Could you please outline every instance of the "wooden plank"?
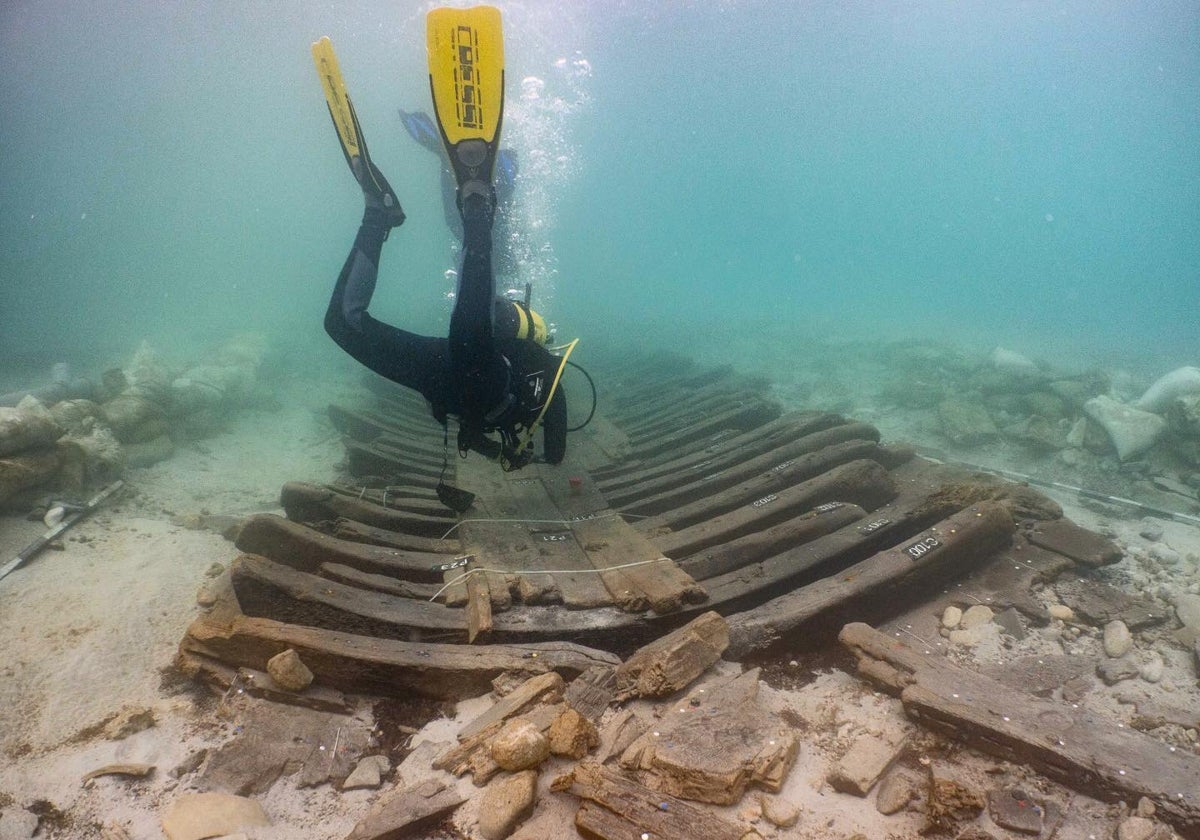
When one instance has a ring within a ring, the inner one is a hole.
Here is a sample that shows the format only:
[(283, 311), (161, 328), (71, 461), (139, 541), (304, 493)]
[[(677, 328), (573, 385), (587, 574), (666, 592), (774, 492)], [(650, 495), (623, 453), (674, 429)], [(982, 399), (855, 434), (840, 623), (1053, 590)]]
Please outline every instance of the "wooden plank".
[(193, 621), (180, 645), (181, 663), (193, 672), (202, 665), (194, 657), (218, 659), (233, 666), (265, 670), (267, 660), (289, 648), (295, 649), (320, 684), (355, 693), (370, 693), (393, 697), (420, 696), (460, 700), (486, 693), (496, 677), (505, 672), (557, 672), (569, 680), (595, 665), (614, 667), (620, 660), (611, 654), (570, 643), (557, 641), (539, 644), (497, 644), (479, 646), (420, 643), (351, 634), (245, 616), (231, 594), (221, 600), (216, 608)]
[[(876, 442), (860, 438), (832, 441), (839, 434), (853, 434), (853, 426), (849, 425), (810, 436), (822, 439), (815, 447), (799, 442), (724, 470), (694, 477), (690, 482), (644, 498), (613, 498), (613, 504), (625, 512), (646, 517), (675, 511), (697, 501), (707, 502), (723, 493), (729, 493), (728, 498), (756, 499), (775, 491), (818, 476), (843, 464), (858, 460), (873, 460), (879, 463), (879, 448)], [(694, 523), (680, 521), (681, 526)]]
[[(615, 600), (594, 569), (584, 550), (574, 538), (562, 514), (549, 498), (537, 472), (532, 467), (518, 473), (502, 473), (495, 463), (477, 459), (469, 459), (460, 464), (460, 477), (463, 485), (478, 494), (475, 507), (460, 529), (464, 541), (488, 566), (518, 572), (525, 587), (517, 589), (541, 603), (557, 599), (569, 609), (588, 609), (612, 604)], [(554, 570), (554, 574), (536, 574), (545, 570)]]
[(1109, 802), (1132, 802), (1146, 796), (1156, 805), (1156, 816), (1169, 822), (1185, 836), (1200, 836), (1200, 798), (1196, 796), (1200, 770), (1200, 757), (1161, 742), (1131, 728), (1121, 728), (1085, 709), (1059, 702), (1038, 699), (989, 678), (953, 664), (941, 655), (927, 655), (899, 640), (857, 622), (843, 627), (839, 639), (857, 656), (862, 676), (899, 695), (908, 715), (921, 724), (964, 741), (985, 752), (1033, 769), (1083, 794)]
[(800, 546), (862, 520), (866, 515), (862, 508), (853, 504), (832, 502), (785, 522), (697, 552), (679, 561), (680, 568), (700, 581), (730, 572), (780, 553), (788, 549)]
[(346, 565), (335, 563), (322, 563), (318, 570), (321, 576), (357, 587), (383, 592), (402, 597), (428, 600), (434, 597), (441, 587), (435, 584), (425, 584), (402, 580), (390, 576), (364, 572)]
[(1097, 567), (1118, 562), (1123, 558), (1123, 551), (1110, 540), (1096, 533), (1086, 530), (1066, 517), (1058, 519), (1038, 522), (1030, 532), (1029, 538), (1032, 543), (1048, 550), (1053, 551), (1085, 565)]
[(426, 779), (402, 790), (394, 790), (384, 795), (354, 827), (345, 840), (402, 840), (415, 837), (434, 826), (466, 801), (466, 797), (460, 794), (455, 787), (448, 787), (442, 780)]
[(681, 450), (698, 441), (709, 439), (714, 435), (728, 430), (732, 433), (761, 425), (778, 417), (782, 411), (776, 404), (760, 400), (742, 405), (697, 419), (691, 424), (672, 434), (658, 435), (640, 445), (635, 441), (631, 441), (631, 458), (651, 458), (657, 455)]
[(420, 537), (373, 526), (350, 519), (338, 518), (327, 527), (333, 536), (349, 541), (429, 553), (458, 555), (463, 553), (461, 542), (457, 536), (452, 535), (443, 539)]
[[(603, 496), (586, 474), (574, 476), (574, 483), (562, 481), (562, 468), (539, 466), (538, 471), (543, 487), (553, 502), (560, 518), (570, 521), (575, 540), (582, 546), (591, 565), (600, 570), (619, 570), (620, 575), (606, 574), (606, 582), (625, 589), (613, 593), (614, 602), (632, 611), (644, 610), (643, 602), (659, 614), (673, 612), (683, 605), (702, 603), (707, 597), (702, 587), (689, 575), (671, 561), (649, 540), (609, 510)], [(567, 470), (573, 470), (572, 459), (570, 455), (564, 463)], [(630, 590), (636, 596), (630, 599), (626, 595)]]
[(713, 442), (706, 446), (694, 447), (650, 461), (641, 461), (590, 470), (606, 494), (640, 483), (664, 477), (688, 476), (703, 470), (714, 464), (727, 463), (746, 457), (753, 457), (784, 443), (833, 426), (843, 425), (847, 422), (838, 415), (814, 412), (793, 412), (743, 433)]
[(352, 542), (325, 534), (301, 524), (270, 514), (259, 514), (248, 519), (239, 533), (235, 544), (242, 551), (267, 557), (301, 571), (316, 572), (323, 563), (336, 563), (374, 574), (385, 574), (399, 579), (430, 583), (442, 580), (442, 573), (433, 567), (447, 561), (444, 555), (416, 552)]
[(651, 790), (615, 771), (590, 762), (582, 762), (570, 773), (555, 780), (552, 786), (553, 790), (565, 790), (585, 800), (576, 816), (576, 826), (585, 836), (611, 840), (628, 840), (648, 834), (656, 840), (742, 840), (746, 832), (743, 828), (728, 822), (707, 809), (670, 795)]
[(473, 644), (479, 635), (489, 633), (492, 629), (492, 600), (487, 575), (478, 573), (472, 573), (465, 579), (468, 597), (466, 609), (468, 636), (468, 644)]
[(300, 482), (287, 482), (281, 492), (281, 504), (290, 519), (302, 522), (329, 520), (343, 517), (378, 527), (408, 532), (418, 536), (438, 538), (445, 534), (448, 526), (444, 518), (427, 516), (399, 511), (368, 502), (347, 497), (326, 488)]
[[(729, 658), (739, 659), (772, 646), (797, 629), (831, 613), (859, 609), (862, 602), (873, 599), (877, 605), (900, 587), (936, 576), (943, 583), (949, 574), (962, 574), (991, 557), (1011, 539), (1015, 525), (1007, 510), (996, 502), (984, 502), (957, 513), (901, 545), (880, 552), (833, 575), (782, 595), (749, 611), (729, 616), (730, 638)], [(777, 575), (792, 573), (786, 552), (776, 560)]]
[(347, 456), (347, 469), (352, 476), (382, 476), (419, 484), (436, 481), (441, 472), (441, 463), (432, 464), (376, 443), (366, 444), (346, 439), (344, 443)]
[[(671, 512), (633, 523), (636, 529), (652, 535), (655, 528), (683, 525), (681, 530), (653, 537), (655, 544), (669, 557), (682, 558), (701, 550), (780, 523), (827, 503), (836, 502), (852, 503), (871, 511), (895, 497), (896, 491), (887, 471), (874, 460), (856, 460), (833, 469), (820, 476), (749, 499), (730, 491)], [(739, 506), (730, 509), (731, 499)]]
[(597, 723), (614, 699), (616, 687), (616, 672), (614, 668), (603, 666), (596, 666), (584, 672), (567, 686), (563, 698), (567, 705), (588, 720)]

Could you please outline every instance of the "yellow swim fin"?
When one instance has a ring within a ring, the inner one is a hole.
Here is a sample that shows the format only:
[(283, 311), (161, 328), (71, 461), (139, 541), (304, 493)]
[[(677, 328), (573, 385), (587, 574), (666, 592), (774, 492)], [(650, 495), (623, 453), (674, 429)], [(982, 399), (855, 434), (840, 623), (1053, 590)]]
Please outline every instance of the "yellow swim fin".
[(435, 113), (442, 138), (460, 188), (469, 182), (482, 182), (490, 188), (502, 123), (504, 95), (504, 63), (501, 15), (499, 9), (489, 6), (478, 6), (466, 9), (436, 8), (427, 15), (427, 41), (430, 83)]
[(312, 44), (312, 54), (325, 96), (328, 109), (347, 163), (368, 198), (368, 202), (383, 208), (390, 226), (396, 226), (404, 222), (404, 215), (394, 192), (382, 174), (371, 161), (366, 142), (353, 105), (348, 93), (330, 38), (325, 36)]

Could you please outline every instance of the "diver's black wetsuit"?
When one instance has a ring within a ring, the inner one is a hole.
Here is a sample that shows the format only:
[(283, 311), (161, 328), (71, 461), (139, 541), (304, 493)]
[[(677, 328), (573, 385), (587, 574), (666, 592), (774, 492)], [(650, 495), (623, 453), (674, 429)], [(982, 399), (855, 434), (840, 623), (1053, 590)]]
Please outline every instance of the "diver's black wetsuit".
[[(476, 449), (489, 455), (498, 454), (498, 445), (483, 438), (484, 431), (511, 428), (516, 422), (529, 426), (540, 410), (540, 398), (558, 367), (558, 358), (531, 340), (494, 337), (494, 281), (491, 262), (492, 249), (490, 200), (479, 194), (465, 199), (463, 211), (464, 240), (463, 263), (448, 338), (428, 337), (402, 330), (373, 318), (367, 311), (375, 289), (382, 246), (390, 229), (379, 212), (367, 209), (352, 248), (335, 285), (324, 323), (328, 335), (351, 356), (379, 375), (422, 394), (430, 404), (434, 417), (444, 425), (448, 414), (460, 417), (459, 450)], [(544, 419), (545, 461), (558, 464), (565, 455), (566, 397), (560, 387), (555, 393)], [(537, 383), (535, 391), (523, 386)]]

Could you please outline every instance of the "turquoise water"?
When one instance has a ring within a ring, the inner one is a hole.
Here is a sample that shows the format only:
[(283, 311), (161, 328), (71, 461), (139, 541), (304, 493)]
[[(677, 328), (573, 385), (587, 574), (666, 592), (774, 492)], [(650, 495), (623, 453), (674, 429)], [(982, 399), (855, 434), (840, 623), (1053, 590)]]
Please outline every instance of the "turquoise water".
[[(622, 342), (730, 341), (730, 354), (744, 359), (760, 340), (785, 345), (790, 334), (827, 339), (930, 336), (1110, 365), (1150, 358), (1158, 371), (1197, 360), (1200, 335), (1200, 12), (1193, 3), (961, 3), (875, 4), (764, 2), (652, 3), (500, 3), (505, 14), (509, 104), (505, 136), (523, 160), (517, 216), (524, 279), (535, 281), (535, 302), (567, 332)], [(337, 355), (320, 327), (327, 296), (354, 234), (361, 201), (339, 153), (307, 48), (319, 35), (331, 35), (375, 158), (399, 191), (410, 220), (386, 245), (376, 316), (425, 332), (444, 332), (450, 305), (444, 272), (454, 264), (450, 235), (442, 222), (436, 160), (404, 136), (394, 108), (429, 108), (424, 49), (424, 4), (8, 2), (0, 12), (0, 43), (8, 70), (0, 89), (0, 355), (9, 366), (63, 358), (81, 365), (123, 360), (143, 338), (181, 356), (247, 329), (265, 332), (289, 352)]]

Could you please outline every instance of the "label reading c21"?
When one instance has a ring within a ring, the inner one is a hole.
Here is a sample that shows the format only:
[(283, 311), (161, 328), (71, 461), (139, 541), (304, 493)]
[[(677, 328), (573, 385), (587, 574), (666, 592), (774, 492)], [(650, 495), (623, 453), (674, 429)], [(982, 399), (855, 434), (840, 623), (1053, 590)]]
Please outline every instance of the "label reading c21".
[(936, 537), (930, 536), (922, 539), (904, 548), (905, 553), (914, 559), (918, 559), (939, 547), (942, 545)]

